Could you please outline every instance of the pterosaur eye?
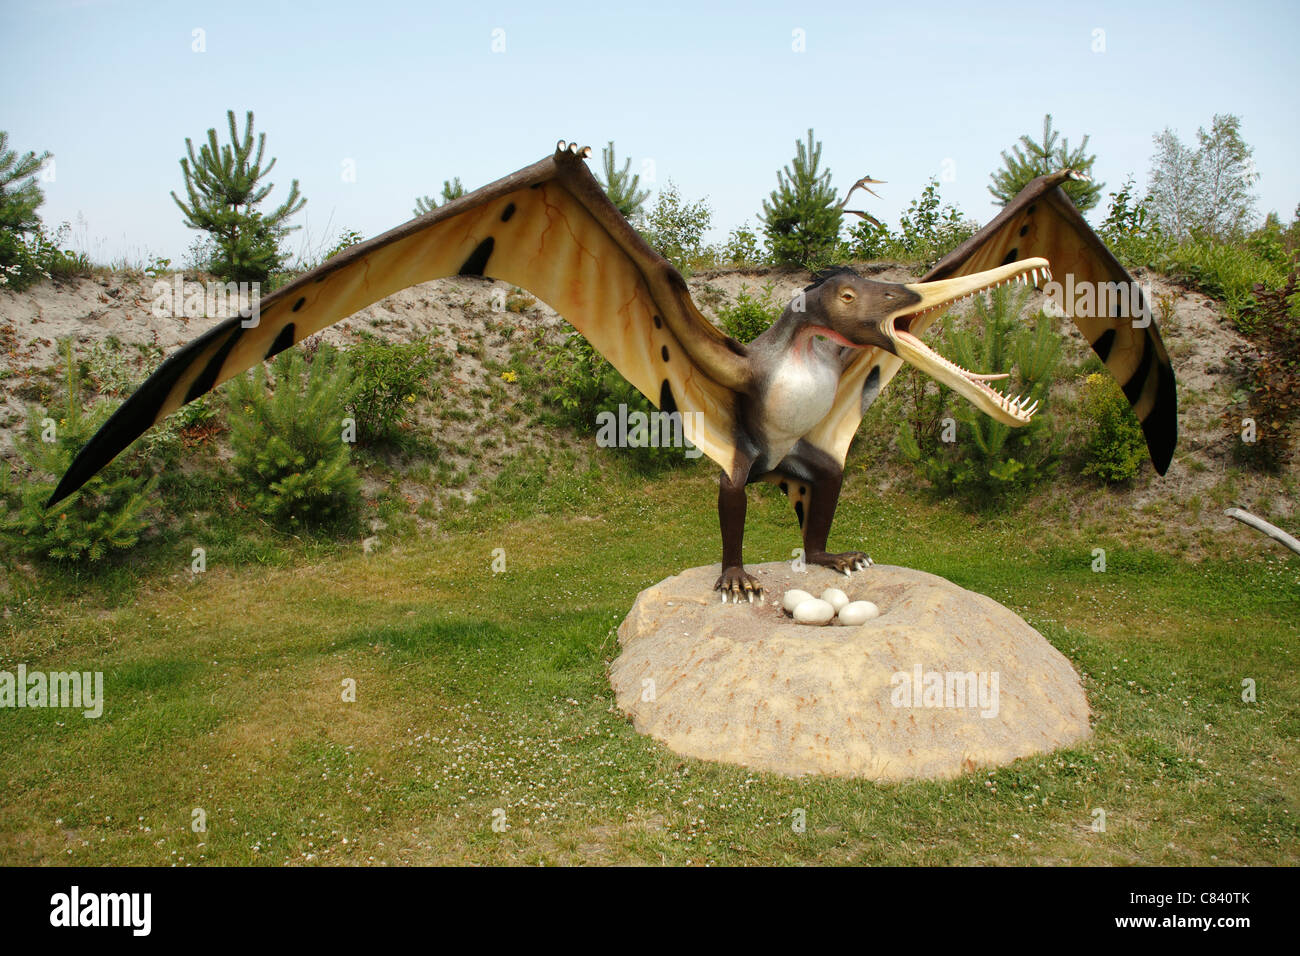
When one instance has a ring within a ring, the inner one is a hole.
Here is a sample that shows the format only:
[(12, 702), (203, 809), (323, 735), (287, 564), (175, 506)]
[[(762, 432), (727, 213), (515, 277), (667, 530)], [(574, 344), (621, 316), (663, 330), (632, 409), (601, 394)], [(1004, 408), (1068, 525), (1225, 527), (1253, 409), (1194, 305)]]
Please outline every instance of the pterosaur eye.
[(887, 299), (891, 299), (895, 298), (895, 294), (889, 292), (885, 292), (883, 296)]

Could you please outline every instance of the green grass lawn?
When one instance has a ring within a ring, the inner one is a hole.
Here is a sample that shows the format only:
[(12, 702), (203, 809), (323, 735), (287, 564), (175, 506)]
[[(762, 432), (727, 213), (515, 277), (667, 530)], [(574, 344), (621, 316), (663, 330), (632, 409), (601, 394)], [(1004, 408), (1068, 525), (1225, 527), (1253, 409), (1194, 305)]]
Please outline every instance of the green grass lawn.
[[(371, 556), (354, 543), (254, 547), (218, 528), (210, 541), (172, 541), (77, 579), (52, 574), (8, 602), (0, 668), (103, 670), (107, 700), (100, 720), (65, 710), (0, 710), (0, 864), (450, 863), (1293, 864), (1300, 861), (1296, 770), (1299, 721), (1300, 561), (1275, 549), (1194, 561), (1162, 551), (1143, 531), (1121, 524), (1100, 532), (1026, 514), (980, 519), (920, 495), (874, 492), (860, 475), (851, 476), (831, 544), (868, 549), (877, 560), (934, 572), (1013, 607), (1083, 673), (1096, 735), (1083, 746), (946, 782), (884, 785), (839, 779), (791, 779), (683, 758), (635, 732), (614, 704), (605, 669), (617, 652), (615, 629), (641, 589), (682, 569), (717, 560), (715, 485), (705, 467), (647, 480), (618, 467), (588, 470), (557, 461), (549, 471), (518, 469), (479, 504), (445, 517), (437, 538), (402, 532)], [(767, 491), (752, 496), (746, 546), (751, 562), (786, 558), (799, 541), (785, 502)], [(189, 548), (207, 546), (207, 572), (191, 575)], [(491, 573), (494, 548), (506, 549), (507, 572)], [(1105, 574), (1090, 569), (1096, 547), (1108, 550)], [(1255, 680), (1258, 702), (1241, 701), (1246, 678)], [(1105, 810), (1106, 832), (1093, 831), (1094, 809)], [(356, 681), (356, 702), (341, 699), (347, 679)], [(206, 816), (206, 832), (191, 829), (196, 808)], [(804, 833), (792, 827), (796, 809), (807, 815)]]

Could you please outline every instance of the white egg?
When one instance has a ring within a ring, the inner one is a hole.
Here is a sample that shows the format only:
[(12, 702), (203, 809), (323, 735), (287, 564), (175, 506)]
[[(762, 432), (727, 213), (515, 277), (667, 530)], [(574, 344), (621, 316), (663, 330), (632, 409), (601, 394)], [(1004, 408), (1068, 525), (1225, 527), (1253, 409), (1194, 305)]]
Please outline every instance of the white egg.
[(820, 598), (833, 606), (837, 613), (845, 606), (850, 603), (848, 596), (842, 590), (835, 588), (827, 588), (822, 593)]
[(880, 615), (880, 611), (874, 603), (867, 601), (856, 601), (847, 604), (838, 610), (838, 623), (850, 626), (859, 625)]
[(800, 623), (822, 625), (829, 623), (835, 615), (835, 610), (831, 604), (823, 600), (809, 597), (796, 606), (793, 613), (794, 620)]
[(783, 606), (787, 612), (792, 614), (799, 603), (813, 599), (813, 595), (805, 591), (798, 589), (791, 589), (786, 591), (783, 597)]

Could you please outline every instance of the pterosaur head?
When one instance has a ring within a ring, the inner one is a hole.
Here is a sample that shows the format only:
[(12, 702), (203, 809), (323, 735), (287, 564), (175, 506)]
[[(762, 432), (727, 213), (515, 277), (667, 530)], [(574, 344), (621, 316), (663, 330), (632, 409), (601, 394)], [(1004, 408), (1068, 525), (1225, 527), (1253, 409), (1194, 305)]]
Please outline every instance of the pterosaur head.
[(920, 317), (947, 309), (972, 296), (1008, 283), (1033, 284), (1050, 279), (1049, 262), (1042, 258), (1031, 258), (968, 276), (928, 282), (892, 283), (869, 280), (846, 268), (823, 274), (804, 292), (809, 299), (808, 311), (824, 321), (835, 341), (856, 347), (875, 346), (889, 351), (970, 400), (977, 408), (1006, 425), (1021, 426), (1029, 423), (1036, 405), (1029, 406), (994, 389), (987, 382), (1007, 376), (980, 374), (962, 368), (926, 346), (910, 329)]

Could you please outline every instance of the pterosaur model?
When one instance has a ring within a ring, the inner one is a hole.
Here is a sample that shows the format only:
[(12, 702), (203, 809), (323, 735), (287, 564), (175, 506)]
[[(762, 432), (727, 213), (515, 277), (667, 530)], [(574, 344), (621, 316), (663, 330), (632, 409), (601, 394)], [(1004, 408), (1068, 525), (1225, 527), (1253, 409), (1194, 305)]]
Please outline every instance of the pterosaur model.
[(682, 276), (641, 238), (606, 196), (584, 162), (591, 150), (560, 142), (553, 155), (364, 243), (350, 248), (262, 300), (257, 324), (233, 316), (176, 352), (125, 402), (78, 454), (52, 496), (51, 504), (73, 493), (152, 425), (223, 382), (384, 297), (417, 283), (454, 275), (486, 276), (522, 286), (552, 306), (664, 413), (682, 412), (686, 437), (721, 467), (718, 507), (722, 537), (722, 573), (714, 588), (737, 601), (762, 594), (762, 585), (742, 567), (747, 484), (760, 479), (778, 483), (791, 501), (802, 529), (806, 561), (848, 573), (871, 564), (863, 551), (827, 552), (828, 537), (839, 497), (847, 451), (867, 407), (906, 360), (1008, 426), (1028, 424), (1036, 406), (994, 390), (986, 376), (962, 368), (929, 349), (919, 337), (950, 304), (1007, 282), (1044, 284), (1054, 271), (1073, 289), (1122, 288), (1132, 296), (1112, 296), (1101, 310), (1094, 295), (1066, 296), (1061, 304), (1121, 386), (1141, 423), (1154, 466), (1163, 475), (1176, 443), (1176, 388), (1169, 357), (1136, 285), (1058, 186), (1074, 173), (1065, 170), (1033, 180), (997, 217), (915, 283), (878, 283), (845, 268), (820, 277), (789, 305), (769, 330), (746, 346), (723, 334), (694, 306)]

